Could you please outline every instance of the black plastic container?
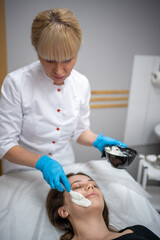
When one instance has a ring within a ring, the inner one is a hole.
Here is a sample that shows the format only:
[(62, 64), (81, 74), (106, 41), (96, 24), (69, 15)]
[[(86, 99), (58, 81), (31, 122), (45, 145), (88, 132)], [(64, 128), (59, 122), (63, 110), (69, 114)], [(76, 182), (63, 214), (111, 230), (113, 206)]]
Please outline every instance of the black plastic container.
[(105, 157), (110, 163), (114, 168), (122, 169), (126, 168), (133, 162), (137, 155), (137, 153), (134, 149), (128, 148), (122, 148), (118, 146), (118, 147), (121, 151), (121, 152), (125, 154), (127, 156), (120, 156), (112, 154), (105, 150), (105, 146), (102, 154), (102, 157)]

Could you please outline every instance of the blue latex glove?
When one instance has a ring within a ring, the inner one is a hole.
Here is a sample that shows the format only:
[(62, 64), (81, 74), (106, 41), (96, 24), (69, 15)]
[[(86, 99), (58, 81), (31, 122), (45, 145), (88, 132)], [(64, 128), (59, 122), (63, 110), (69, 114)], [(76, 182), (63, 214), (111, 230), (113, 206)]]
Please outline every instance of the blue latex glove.
[(109, 137), (104, 136), (101, 134), (99, 134), (97, 138), (93, 143), (93, 146), (99, 149), (101, 153), (102, 151), (103, 153), (103, 150), (104, 146), (108, 146), (115, 145), (126, 148), (127, 146), (127, 145), (119, 141)]
[(51, 187), (51, 188), (56, 189), (59, 191), (63, 191), (64, 189), (62, 185), (63, 184), (67, 192), (70, 192), (71, 189), (70, 184), (68, 180), (60, 163), (59, 163), (55, 160), (52, 159), (45, 155), (38, 160), (35, 166), (35, 167), (43, 173), (43, 177), (46, 181)]

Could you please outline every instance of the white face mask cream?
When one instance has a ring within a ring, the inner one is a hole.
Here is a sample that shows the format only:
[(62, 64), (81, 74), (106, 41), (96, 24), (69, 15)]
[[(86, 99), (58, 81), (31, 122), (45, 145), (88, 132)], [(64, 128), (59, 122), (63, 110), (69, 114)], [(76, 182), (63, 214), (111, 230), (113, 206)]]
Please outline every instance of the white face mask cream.
[(91, 206), (92, 202), (88, 199), (83, 196), (82, 194), (71, 190), (70, 193), (71, 196), (70, 197), (72, 202), (78, 205), (83, 207), (87, 207)]
[(113, 146), (111, 147), (105, 147), (105, 149), (108, 153), (118, 156), (126, 156), (126, 154), (121, 151), (117, 146)]

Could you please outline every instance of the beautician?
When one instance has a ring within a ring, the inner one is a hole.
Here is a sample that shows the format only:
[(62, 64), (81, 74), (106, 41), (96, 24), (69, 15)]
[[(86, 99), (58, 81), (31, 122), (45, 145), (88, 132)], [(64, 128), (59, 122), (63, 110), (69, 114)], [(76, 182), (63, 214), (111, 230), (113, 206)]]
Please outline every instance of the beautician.
[(77, 59), (82, 40), (82, 36), (81, 29), (77, 20), (73, 13), (66, 9), (59, 8), (41, 12), (35, 18), (32, 25), (32, 43), (40, 60), (8, 74), (3, 82), (1, 90), (0, 109), (0, 158), (3, 158), (3, 169), (4, 173), (14, 170), (23, 166), (34, 167), (41, 171), (44, 178), (51, 187), (63, 192), (63, 186), (69, 193), (70, 189), (70, 185), (61, 165), (70, 164), (74, 162), (74, 155), (70, 141), (72, 139), (78, 143), (88, 146), (93, 146), (97, 148), (102, 152), (104, 145), (120, 145), (126, 147), (126, 145), (114, 139), (96, 134), (90, 130), (90, 124), (89, 120), (90, 110), (89, 106), (90, 98), (90, 86), (86, 77), (73, 69)]

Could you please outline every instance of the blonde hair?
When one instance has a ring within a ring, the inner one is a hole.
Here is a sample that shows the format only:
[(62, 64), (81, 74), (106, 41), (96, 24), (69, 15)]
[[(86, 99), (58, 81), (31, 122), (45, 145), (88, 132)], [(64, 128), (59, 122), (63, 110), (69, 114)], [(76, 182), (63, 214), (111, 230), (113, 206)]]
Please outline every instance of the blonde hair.
[(31, 37), (32, 39), (32, 43), (40, 57), (47, 60), (54, 60), (59, 62), (67, 60), (75, 56), (78, 52), (81, 45), (82, 39), (82, 34), (81, 29), (79, 23), (77, 19), (72, 12), (67, 9), (63, 8), (53, 9), (44, 11), (38, 14), (34, 20), (32, 24), (32, 33)]

